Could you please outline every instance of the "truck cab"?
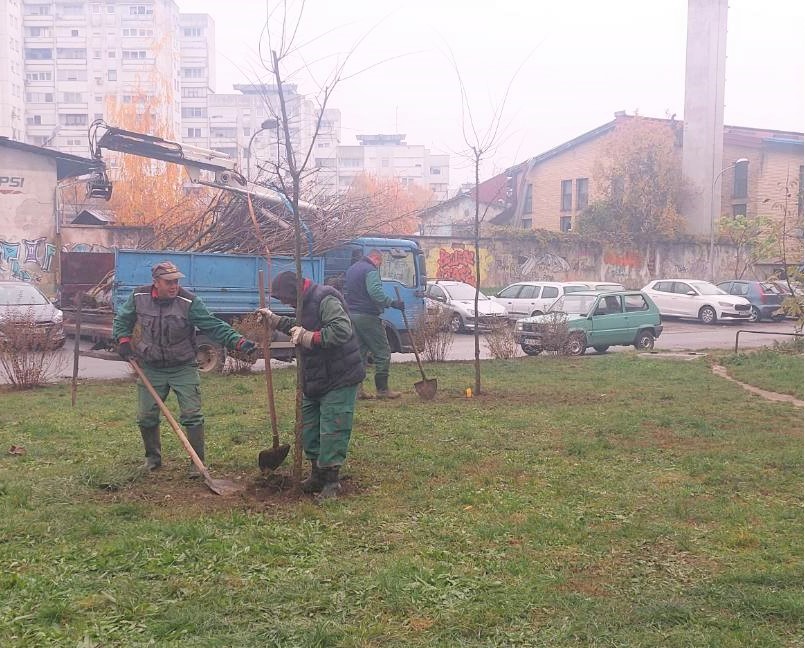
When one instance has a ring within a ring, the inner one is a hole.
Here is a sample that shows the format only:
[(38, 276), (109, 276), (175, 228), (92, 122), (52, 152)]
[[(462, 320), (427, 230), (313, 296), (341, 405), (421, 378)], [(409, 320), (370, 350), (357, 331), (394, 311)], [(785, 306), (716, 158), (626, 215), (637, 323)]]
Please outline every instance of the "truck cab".
[[(346, 271), (351, 265), (374, 249), (379, 250), (383, 258), (380, 273), (384, 291), (390, 298), (397, 299), (397, 290), (405, 305), (407, 318), (412, 325), (423, 316), (425, 305), (424, 297), (426, 286), (425, 255), (416, 241), (405, 239), (363, 237), (329, 250), (321, 255), (324, 260), (324, 283), (342, 290)], [(392, 352), (412, 352), (410, 333), (405, 325), (401, 312), (395, 309), (387, 308), (381, 316)]]

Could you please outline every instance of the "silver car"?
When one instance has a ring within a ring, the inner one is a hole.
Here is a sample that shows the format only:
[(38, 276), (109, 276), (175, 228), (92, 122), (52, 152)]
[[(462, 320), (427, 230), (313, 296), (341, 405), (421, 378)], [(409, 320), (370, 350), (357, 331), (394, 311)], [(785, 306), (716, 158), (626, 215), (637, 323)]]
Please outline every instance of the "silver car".
[(38, 289), (34, 285), (19, 281), (0, 281), (0, 341), (8, 339), (8, 335), (4, 334), (3, 330), (9, 323), (20, 322), (27, 326), (32, 326), (37, 334), (37, 339), (41, 335), (46, 342), (47, 347), (53, 349), (61, 348), (65, 342), (65, 333), (63, 325), (63, 313)]

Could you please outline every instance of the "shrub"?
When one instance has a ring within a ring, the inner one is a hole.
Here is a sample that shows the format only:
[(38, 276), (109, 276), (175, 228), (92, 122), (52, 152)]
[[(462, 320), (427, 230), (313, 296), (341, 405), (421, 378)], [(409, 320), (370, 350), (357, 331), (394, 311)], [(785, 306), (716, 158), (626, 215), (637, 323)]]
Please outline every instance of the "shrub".
[(518, 354), (519, 345), (516, 339), (513, 327), (508, 321), (494, 323), (491, 329), (484, 338), (484, 341), (490, 354), (497, 359), (510, 359), (516, 357)]
[(423, 359), (428, 361), (443, 362), (454, 340), (454, 334), (450, 329), (451, 312), (443, 309), (433, 309), (424, 313), (417, 321), (411, 332), (418, 349)]
[(20, 312), (16, 311), (12, 314), (0, 314), (0, 374), (16, 389), (29, 389), (52, 381), (65, 366), (66, 356), (53, 347), (49, 338), (49, 331), (37, 324), (32, 312), (28, 311)]
[(542, 317), (542, 321), (537, 324), (532, 324), (536, 331), (540, 333), (542, 342), (542, 351), (550, 353), (554, 355), (565, 355), (567, 352), (567, 346), (569, 338), (567, 319), (567, 314), (560, 311), (550, 311)]

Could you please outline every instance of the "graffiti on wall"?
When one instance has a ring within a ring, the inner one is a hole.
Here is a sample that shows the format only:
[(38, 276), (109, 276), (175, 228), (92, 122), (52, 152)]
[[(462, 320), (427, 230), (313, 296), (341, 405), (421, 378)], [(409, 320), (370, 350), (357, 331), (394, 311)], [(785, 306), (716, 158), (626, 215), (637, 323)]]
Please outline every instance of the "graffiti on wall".
[(105, 246), (100, 244), (90, 243), (74, 243), (70, 244), (62, 245), (62, 252), (82, 252), (105, 253), (110, 253), (114, 252), (114, 248)]
[[(475, 286), (475, 255), (474, 246), (468, 244), (454, 243), (451, 248), (437, 247), (430, 249), (427, 254), (427, 267), (429, 275), (436, 279), (460, 281)], [(479, 255), (482, 286), (487, 280), (493, 263), (492, 256), (486, 248), (480, 248)]]
[(7, 279), (11, 278), (31, 282), (40, 282), (43, 277), (42, 272), (51, 273), (57, 247), (47, 242), (44, 236), (33, 240), (23, 239), (17, 242), (0, 239), (0, 277)]

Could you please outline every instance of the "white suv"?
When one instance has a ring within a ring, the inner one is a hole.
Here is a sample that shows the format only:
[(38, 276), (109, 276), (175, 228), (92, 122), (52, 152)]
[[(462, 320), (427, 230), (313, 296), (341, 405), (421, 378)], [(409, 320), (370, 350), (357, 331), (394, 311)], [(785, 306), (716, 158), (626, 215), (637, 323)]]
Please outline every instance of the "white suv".
[(722, 319), (749, 319), (752, 313), (750, 302), (744, 298), (728, 294), (710, 282), (686, 279), (675, 279), (671, 280), (656, 280), (649, 283), (642, 289), (656, 304), (662, 316), (670, 316), (700, 319), (704, 324), (713, 324)]
[(541, 315), (547, 312), (553, 304), (559, 297), (569, 293), (590, 290), (589, 286), (584, 282), (523, 281), (509, 285), (492, 297), (492, 300), (504, 307), (512, 319)]

